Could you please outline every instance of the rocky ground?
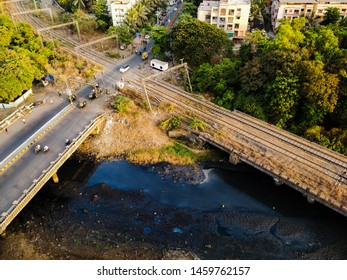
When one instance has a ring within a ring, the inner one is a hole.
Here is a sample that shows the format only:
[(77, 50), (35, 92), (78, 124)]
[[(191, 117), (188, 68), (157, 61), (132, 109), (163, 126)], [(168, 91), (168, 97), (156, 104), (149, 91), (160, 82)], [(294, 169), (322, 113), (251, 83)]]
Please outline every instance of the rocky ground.
[(66, 182), (58, 186), (49, 183), (34, 199), (9, 227), (6, 238), (0, 241), (0, 259), (7, 259), (345, 259), (347, 250), (342, 232), (332, 226), (330, 230), (335, 231), (338, 236), (332, 237), (320, 221), (316, 221), (237, 211), (203, 211), (167, 207), (158, 203), (140, 191), (127, 191), (115, 190), (105, 185), (89, 187), (73, 182)]

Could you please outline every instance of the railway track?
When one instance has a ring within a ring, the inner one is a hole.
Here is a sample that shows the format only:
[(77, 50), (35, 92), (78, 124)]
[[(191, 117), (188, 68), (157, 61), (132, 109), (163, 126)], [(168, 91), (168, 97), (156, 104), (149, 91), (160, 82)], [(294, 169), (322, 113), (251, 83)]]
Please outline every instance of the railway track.
[[(65, 32), (55, 29), (50, 30), (41, 33), (46, 40), (58, 39), (62, 43), (64, 50), (69, 52), (74, 55), (79, 56), (91, 61), (96, 64), (106, 67), (110, 67), (114, 66), (114, 60), (105, 56), (104, 54), (96, 51), (87, 47), (79, 50), (78, 52), (73, 49), (82, 43), (78, 40), (74, 39), (69, 36)], [(16, 15), (20, 20), (28, 23), (36, 30), (47, 27), (47, 24), (43, 22), (32, 14), (26, 14), (24, 15)], [(29, 10), (25, 7), (23, 2), (17, 2), (12, 8), (17, 12), (24, 12)]]
[(270, 135), (282, 141), (300, 149), (310, 154), (313, 154), (317, 157), (319, 157), (336, 165), (343, 169), (343, 172), (347, 167), (347, 158), (344, 156), (326, 148), (290, 133), (260, 120), (238, 111), (230, 111), (220, 107), (212, 103), (208, 103), (197, 99), (186, 93), (174, 88), (170, 85), (156, 81), (150, 81), (171, 91), (174, 90), (176, 94), (181, 96), (208, 108), (216, 111), (221, 114), (229, 117), (246, 125), (254, 128), (265, 133), (266, 135)]
[[(301, 164), (303, 169), (297, 171), (307, 178), (305, 180), (301, 179), (301, 184), (311, 186), (313, 180), (317, 184), (325, 183), (328, 188), (332, 190), (338, 180), (346, 185), (346, 178), (341, 171), (344, 167), (330, 159), (330, 164), (326, 165), (326, 158), (324, 157), (317, 161), (317, 154), (302, 150), (302, 144), (298, 145), (290, 138), (285, 138), (282, 134), (278, 138), (274, 132), (269, 134), (261, 121), (259, 126), (254, 125), (249, 119), (245, 118), (239, 112), (235, 117), (233, 112), (227, 112), (216, 105), (201, 101), (177, 89), (173, 89), (172, 86), (156, 81), (148, 81), (145, 85), (150, 92), (155, 92), (155, 95), (170, 102), (177, 104), (182, 108), (186, 108), (193, 111), (211, 123), (217, 123), (232, 131), (236, 135), (243, 135), (248, 141), (252, 141), (262, 145), (262, 147), (266, 147), (268, 151), (275, 151), (277, 155), (281, 155), (287, 159), (291, 159), (291, 164), (296, 165)], [(313, 172), (318, 175), (316, 180), (312, 179)], [(141, 88), (141, 83), (136, 81), (137, 86)], [(199, 110), (195, 104), (199, 104)], [(293, 180), (296, 185), (298, 181)], [(259, 151), (253, 151), (259, 153)]]

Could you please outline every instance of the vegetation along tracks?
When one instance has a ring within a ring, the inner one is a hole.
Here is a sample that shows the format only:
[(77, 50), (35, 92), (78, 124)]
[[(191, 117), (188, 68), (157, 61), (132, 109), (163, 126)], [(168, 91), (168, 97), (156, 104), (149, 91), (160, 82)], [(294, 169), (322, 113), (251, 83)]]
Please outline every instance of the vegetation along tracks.
[(230, 111), (212, 103), (208, 103), (197, 99), (188, 94), (181, 91), (177, 89), (173, 89), (171, 85), (168, 85), (164, 83), (160, 83), (157, 81), (150, 81), (170, 90), (174, 90), (177, 94), (206, 107), (226, 116), (230, 117), (256, 129), (272, 136), (279, 139), (284, 142), (288, 143), (303, 150), (308, 153), (314, 154), (314, 155), (324, 159), (346, 170), (347, 166), (346, 157), (329, 149), (323, 147), (315, 143), (309, 141), (303, 138), (297, 136), (291, 133), (260, 120), (238, 111)]
[[(114, 65), (114, 61), (112, 58), (108, 58), (102, 53), (96, 51), (89, 48), (83, 48), (78, 51), (74, 51), (76, 50), (72, 49), (81, 44), (81, 42), (70, 37), (65, 34), (60, 30), (52, 29), (45, 33), (45, 37), (47, 40), (58, 39), (62, 44), (66, 46), (65, 50), (77, 56), (85, 57), (86, 59), (90, 60), (99, 65), (103, 66), (110, 67)], [(41, 28), (45, 28), (49, 26), (34, 15), (32, 14), (23, 14), (18, 16), (21, 20), (30, 24), (33, 28), (37, 30)], [(25, 6), (23, 2), (17, 2), (14, 7), (17, 12), (23, 12), (28, 11)]]
[[(235, 119), (228, 111), (227, 115), (223, 110), (219, 110), (218, 106), (198, 100), (179, 90), (173, 90), (171, 85), (165, 85), (162, 83), (151, 81), (146, 84), (147, 88), (152, 92), (155, 92), (158, 96), (178, 105), (191, 110), (212, 122), (217, 123), (228, 128), (236, 132), (236, 135), (242, 135), (252, 141), (256, 140), (256, 142), (269, 148), (294, 160), (292, 164), (298, 164), (300, 161), (305, 167), (307, 166), (323, 175), (323, 178), (328, 179), (327, 176), (336, 180), (338, 176), (338, 169), (331, 165), (327, 166), (325, 161), (318, 162), (316, 157), (306, 153), (303, 153), (302, 149), (298, 147), (293, 148), (293, 144), (289, 142), (285, 143), (282, 139), (275, 141), (273, 135), (270, 137), (263, 131), (259, 131), (257, 127), (249, 127), (248, 123), (246, 125), (241, 122), (239, 118)], [(187, 97), (191, 102), (198, 103), (200, 106), (199, 110), (196, 109), (196, 106), (187, 104)], [(213, 111), (217, 110), (218, 114), (214, 112), (210, 111), (211, 108)], [(179, 95), (177, 96), (173, 96), (173, 92)], [(151, 83), (155, 83), (157, 85), (151, 85)], [(183, 97), (184, 101), (180, 101)], [(204, 111), (202, 107), (206, 107)], [(331, 185), (332, 181), (328, 184)]]

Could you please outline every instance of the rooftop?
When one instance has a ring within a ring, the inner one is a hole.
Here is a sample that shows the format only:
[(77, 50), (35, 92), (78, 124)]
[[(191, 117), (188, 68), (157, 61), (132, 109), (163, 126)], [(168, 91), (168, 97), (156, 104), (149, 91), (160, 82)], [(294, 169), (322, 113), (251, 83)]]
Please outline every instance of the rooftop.
[(331, 0), (333, 1), (325, 0), (279, 0), (280, 3), (298, 3), (302, 4), (309, 3), (315, 4), (313, 3), (322, 3), (326, 4), (335, 3), (346, 3), (347, 5), (347, 0)]
[(208, 6), (217, 7), (220, 5), (245, 5), (250, 4), (250, 0), (222, 0), (218, 1), (214, 0), (205, 0), (200, 4), (199, 9), (201, 6), (210, 7)]

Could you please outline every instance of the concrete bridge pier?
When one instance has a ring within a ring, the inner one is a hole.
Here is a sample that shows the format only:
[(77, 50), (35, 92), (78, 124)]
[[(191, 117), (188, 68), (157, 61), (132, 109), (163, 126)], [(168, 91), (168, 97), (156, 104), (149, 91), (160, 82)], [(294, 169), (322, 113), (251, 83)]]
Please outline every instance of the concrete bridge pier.
[(100, 124), (95, 127), (95, 128), (91, 133), (91, 135), (98, 135), (99, 134), (101, 129), (101, 125)]
[(313, 204), (315, 201), (316, 200), (312, 197), (308, 195), (306, 195), (306, 196), (308, 203)]
[(275, 177), (273, 178), (276, 186), (279, 186), (283, 184), (283, 181), (278, 178)]
[(235, 165), (239, 163), (240, 162), (240, 158), (239, 155), (234, 152), (231, 152), (229, 158), (229, 162), (233, 163)]
[(53, 182), (55, 183), (59, 183), (59, 179), (56, 171), (52, 176)]

